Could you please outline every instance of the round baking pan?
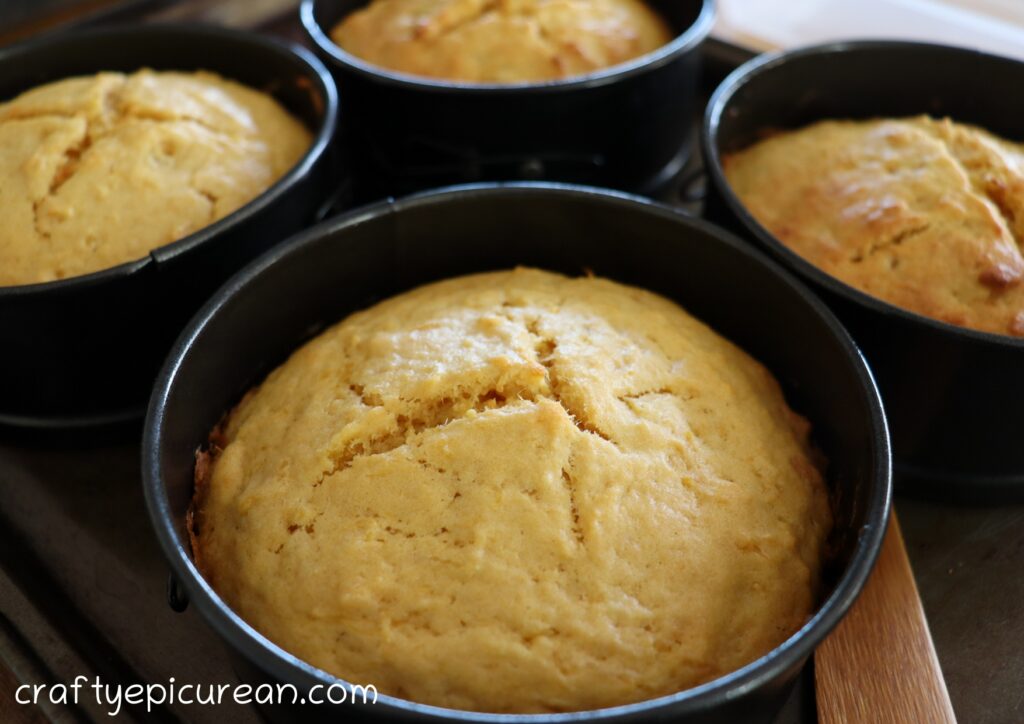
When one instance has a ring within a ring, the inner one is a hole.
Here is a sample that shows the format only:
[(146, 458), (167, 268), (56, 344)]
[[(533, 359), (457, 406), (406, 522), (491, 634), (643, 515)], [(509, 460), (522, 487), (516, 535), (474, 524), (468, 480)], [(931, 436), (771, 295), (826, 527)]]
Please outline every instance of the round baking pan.
[(354, 164), (357, 196), (366, 200), (390, 194), (401, 194), (445, 184), (489, 180), (552, 180), (588, 183), (648, 193), (662, 186), (681, 169), (689, 150), (699, 71), (699, 48), (714, 22), (713, 0), (651, 0), (650, 5), (663, 16), (677, 35), (670, 43), (647, 55), (596, 73), (557, 81), (514, 84), (472, 84), (426, 78), (390, 71), (353, 56), (332, 42), (328, 33), (345, 16), (367, 4), (367, 0), (303, 0), (301, 20), (319, 54), (333, 71), (346, 101), (346, 133)]
[(717, 221), (740, 228), (813, 285), (838, 314), (868, 358), (885, 401), (892, 434), (899, 488), (918, 494), (980, 502), (997, 499), (1024, 499), (1024, 339), (973, 331), (924, 317), (872, 297), (830, 276), (786, 247), (752, 217), (730, 187), (721, 167), (722, 154), (745, 147), (770, 131), (798, 127), (821, 119), (892, 117), (926, 114), (978, 125), (1009, 139), (1024, 140), (1019, 120), (1024, 114), (1024, 97), (1006, 90), (1024, 85), (1024, 63), (975, 51), (927, 44), (870, 41), (823, 45), (755, 59), (740, 67), (722, 83), (709, 103), (702, 131), (702, 146), (710, 179), (708, 215)]
[[(223, 414), (302, 342), (345, 315), (420, 284), (467, 273), (529, 265), (578, 275), (588, 271), (667, 295), (764, 362), (780, 380), (791, 404), (812, 421), (816, 443), (830, 460), (827, 471), (836, 523), (821, 606), (804, 627), (778, 648), (744, 668), (700, 687), (646, 702), (582, 714), (503, 716), (451, 711), (382, 695), (376, 706), (344, 707), (345, 716), (390, 720), (554, 723), (574, 720), (726, 722), (771, 720), (807, 658), (848, 609), (865, 582), (879, 549), (889, 509), (890, 465), (886, 422), (872, 376), (856, 347), (828, 309), (789, 274), (723, 231), (672, 208), (635, 197), (592, 188), (543, 184), (500, 184), (450, 188), (369, 206), (323, 223), (282, 244), (232, 278), (195, 317), (179, 339), (161, 373), (150, 404), (143, 444), (143, 478), (149, 514), (172, 571), (177, 608), (189, 598), (234, 653), (246, 680), (288, 682), (302, 692), (336, 680), (275, 646), (233, 613), (201, 576), (191, 559), (184, 519), (191, 500), (196, 455)], [(342, 709), (306, 707), (295, 711), (273, 706), (265, 712), (274, 719), (336, 717)]]
[(63, 78), (105, 71), (131, 72), (145, 67), (161, 70), (209, 70), (271, 94), (311, 129), (313, 144), (292, 170), (259, 196), (225, 218), (134, 261), (86, 275), (46, 283), (0, 287), (0, 424), (49, 427), (73, 427), (141, 418), (154, 377), (173, 340), (201, 304), (232, 273), (273, 244), (310, 222), (329, 182), (328, 144), (335, 131), (338, 111), (336, 85), (324, 65), (304, 49), (255, 35), (212, 27), (181, 25), (154, 25), (55, 35), (0, 49), (0, 99), (8, 99), (27, 89)]

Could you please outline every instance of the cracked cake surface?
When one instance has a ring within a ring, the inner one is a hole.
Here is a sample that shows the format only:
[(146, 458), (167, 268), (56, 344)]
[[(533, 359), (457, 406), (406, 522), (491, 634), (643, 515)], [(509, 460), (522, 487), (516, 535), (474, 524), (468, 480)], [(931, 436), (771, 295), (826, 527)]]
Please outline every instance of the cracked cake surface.
[(345, 17), (331, 32), (331, 39), (342, 48), (367, 61), (388, 69), (416, 75), (467, 82), (506, 83), (552, 80), (593, 72), (653, 51), (671, 41), (672, 34), (663, 20), (641, 0), (376, 0)]
[(183, 237), (226, 216), (262, 192), (295, 164), (311, 144), (310, 132), (267, 95), (207, 72), (184, 73), (143, 70), (131, 74), (109, 73), (70, 78), (34, 88), (0, 105), (0, 209), (4, 209), (4, 227), (0, 234), (0, 286), (51, 281), (93, 272), (140, 258), (153, 249)]
[(506, 712), (572, 711), (622, 704), (683, 690), (742, 666), (775, 647), (804, 623), (815, 607), (824, 541), (831, 525), (826, 491), (805, 420), (789, 409), (773, 376), (757, 362), (664, 297), (602, 279), (519, 269), (457, 278), (424, 286), (352, 315), (301, 347), (227, 416), (198, 460), (191, 526), (195, 559), (207, 580), (236, 612), (278, 645), (333, 675), (415, 701), (461, 709)]
[(859, 121), (823, 121), (796, 131), (780, 133), (724, 158), (724, 172), (732, 188), (751, 214), (784, 244), (821, 269), (856, 288), (905, 309), (949, 323), (1004, 335), (1024, 337), (1024, 147), (972, 126), (923, 116), (914, 118)]

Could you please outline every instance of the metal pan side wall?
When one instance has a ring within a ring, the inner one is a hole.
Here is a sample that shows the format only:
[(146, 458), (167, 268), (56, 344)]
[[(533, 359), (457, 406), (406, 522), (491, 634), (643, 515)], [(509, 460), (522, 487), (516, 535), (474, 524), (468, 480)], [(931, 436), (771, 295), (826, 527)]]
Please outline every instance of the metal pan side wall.
[[(345, 710), (346, 716), (382, 720), (554, 723), (575, 719), (622, 722), (680, 720), (691, 722), (768, 721), (782, 703), (806, 658), (852, 604), (874, 563), (888, 516), (891, 472), (885, 418), (867, 366), (839, 323), (801, 284), (766, 259), (715, 227), (653, 202), (597, 189), (546, 184), (462, 186), (371, 206), (321, 224), (272, 251), (231, 279), (193, 320), (171, 352), (151, 401), (144, 442), (144, 486), (151, 518), (172, 571), (199, 610), (254, 677), (292, 683), (301, 690), (336, 680), (280, 650), (231, 612), (199, 574), (190, 557), (183, 521), (192, 493), (194, 454), (222, 414), (298, 345), (334, 320), (418, 284), (454, 275), (526, 264), (578, 275), (586, 270), (669, 295), (773, 369), (795, 408), (808, 415), (831, 462), (828, 475), (836, 507), (836, 549), (822, 606), (808, 624), (778, 649), (741, 670), (696, 689), (634, 705), (576, 715), (502, 717), (426, 707), (390, 697), (359, 711)], [(336, 716), (336, 708), (267, 711), (281, 721)], [(297, 300), (284, 307), (281, 296)]]
[(871, 363), (884, 399), (892, 431), (896, 464), (903, 489), (918, 495), (974, 502), (1024, 499), (1024, 450), (1017, 431), (1024, 429), (1024, 340), (959, 328), (897, 308), (838, 281), (792, 252), (751, 216), (730, 188), (720, 163), (723, 155), (751, 144), (763, 131), (797, 128), (823, 118), (871, 118), (911, 116), (926, 113), (980, 126), (1015, 141), (1024, 138), (1016, 121), (1024, 111), (1024, 98), (999, 91), (1024, 83), (1024, 63), (971, 50), (896, 41), (861, 41), (812, 47), (757, 58), (741, 66), (720, 85), (709, 104), (700, 139), (710, 178), (707, 216), (750, 239), (811, 284), (842, 319)]
[(311, 221), (335, 173), (327, 148), (335, 132), (338, 112), (336, 87), (325, 67), (305, 50), (243, 32), (195, 25), (163, 25), (65, 33), (33, 40), (0, 51), (1, 97), (6, 99), (37, 85), (72, 76), (111, 70), (129, 72), (142, 68), (212, 71), (270, 93), (308, 125), (314, 136), (311, 148), (292, 170), (261, 195), (228, 216), (141, 259), (84, 276), (54, 282), (0, 288), (0, 335), (8, 342), (0, 361), (0, 418), (2, 424), (35, 427), (78, 427), (140, 418), (160, 362), (188, 318), (229, 275), (263, 251)]

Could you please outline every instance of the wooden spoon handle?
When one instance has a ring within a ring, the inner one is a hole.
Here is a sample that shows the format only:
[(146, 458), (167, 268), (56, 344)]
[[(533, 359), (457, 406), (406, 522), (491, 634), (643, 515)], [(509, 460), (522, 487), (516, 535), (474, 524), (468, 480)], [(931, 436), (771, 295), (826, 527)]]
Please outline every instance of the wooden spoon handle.
[(818, 715), (821, 724), (854, 724), (862, 722), (955, 724), (956, 720), (928, 627), (896, 516), (893, 511), (877, 564), (858, 600), (830, 636), (820, 645), (815, 654), (815, 672)]

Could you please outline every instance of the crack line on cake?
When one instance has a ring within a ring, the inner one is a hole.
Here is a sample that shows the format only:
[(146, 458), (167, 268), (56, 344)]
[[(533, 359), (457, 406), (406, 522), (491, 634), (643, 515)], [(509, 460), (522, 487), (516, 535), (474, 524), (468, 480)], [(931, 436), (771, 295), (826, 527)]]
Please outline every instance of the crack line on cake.
[[(445, 24), (446, 20), (444, 11), (420, 18), (415, 25), (413, 31), (413, 37), (417, 40), (428, 40), (435, 41), (462, 28), (477, 22), (487, 14), (498, 9), (502, 0), (489, 0), (479, 5), (475, 10), (461, 17), (457, 17)], [(438, 27), (435, 31), (431, 32), (433, 27)]]
[(859, 263), (880, 251), (893, 246), (898, 246), (915, 237), (925, 232), (930, 228), (930, 224), (924, 223), (898, 232), (889, 238), (877, 243), (869, 245), (865, 250), (858, 251), (851, 257), (850, 262)]
[(572, 464), (572, 458), (570, 457), (566, 464), (561, 470), (561, 478), (566, 488), (568, 495), (570, 508), (569, 512), (572, 520), (572, 532), (577, 542), (582, 545), (584, 542), (584, 536), (580, 522), (580, 518), (575, 489), (575, 482), (570, 471)]
[(492, 387), (474, 397), (467, 394), (442, 397), (436, 400), (428, 401), (414, 414), (401, 414), (396, 416), (394, 427), (365, 441), (357, 441), (346, 445), (338, 452), (330, 455), (331, 465), (314, 483), (314, 487), (321, 485), (325, 479), (342, 470), (349, 468), (359, 458), (384, 454), (408, 444), (412, 439), (429, 431), (443, 428), (455, 421), (463, 418), (470, 412), (480, 413), (505, 407), (520, 401), (535, 401), (533, 390), (514, 384), (502, 388)]
[(618, 447), (618, 443), (589, 419), (584, 412), (566, 399), (562, 392), (563, 383), (555, 365), (555, 359), (558, 346), (557, 341), (552, 337), (543, 335), (539, 329), (539, 318), (533, 317), (524, 322), (525, 329), (535, 340), (534, 352), (536, 360), (545, 370), (545, 377), (550, 394), (544, 397), (559, 404), (571, 419), (576, 427), (580, 430), (604, 440)]

